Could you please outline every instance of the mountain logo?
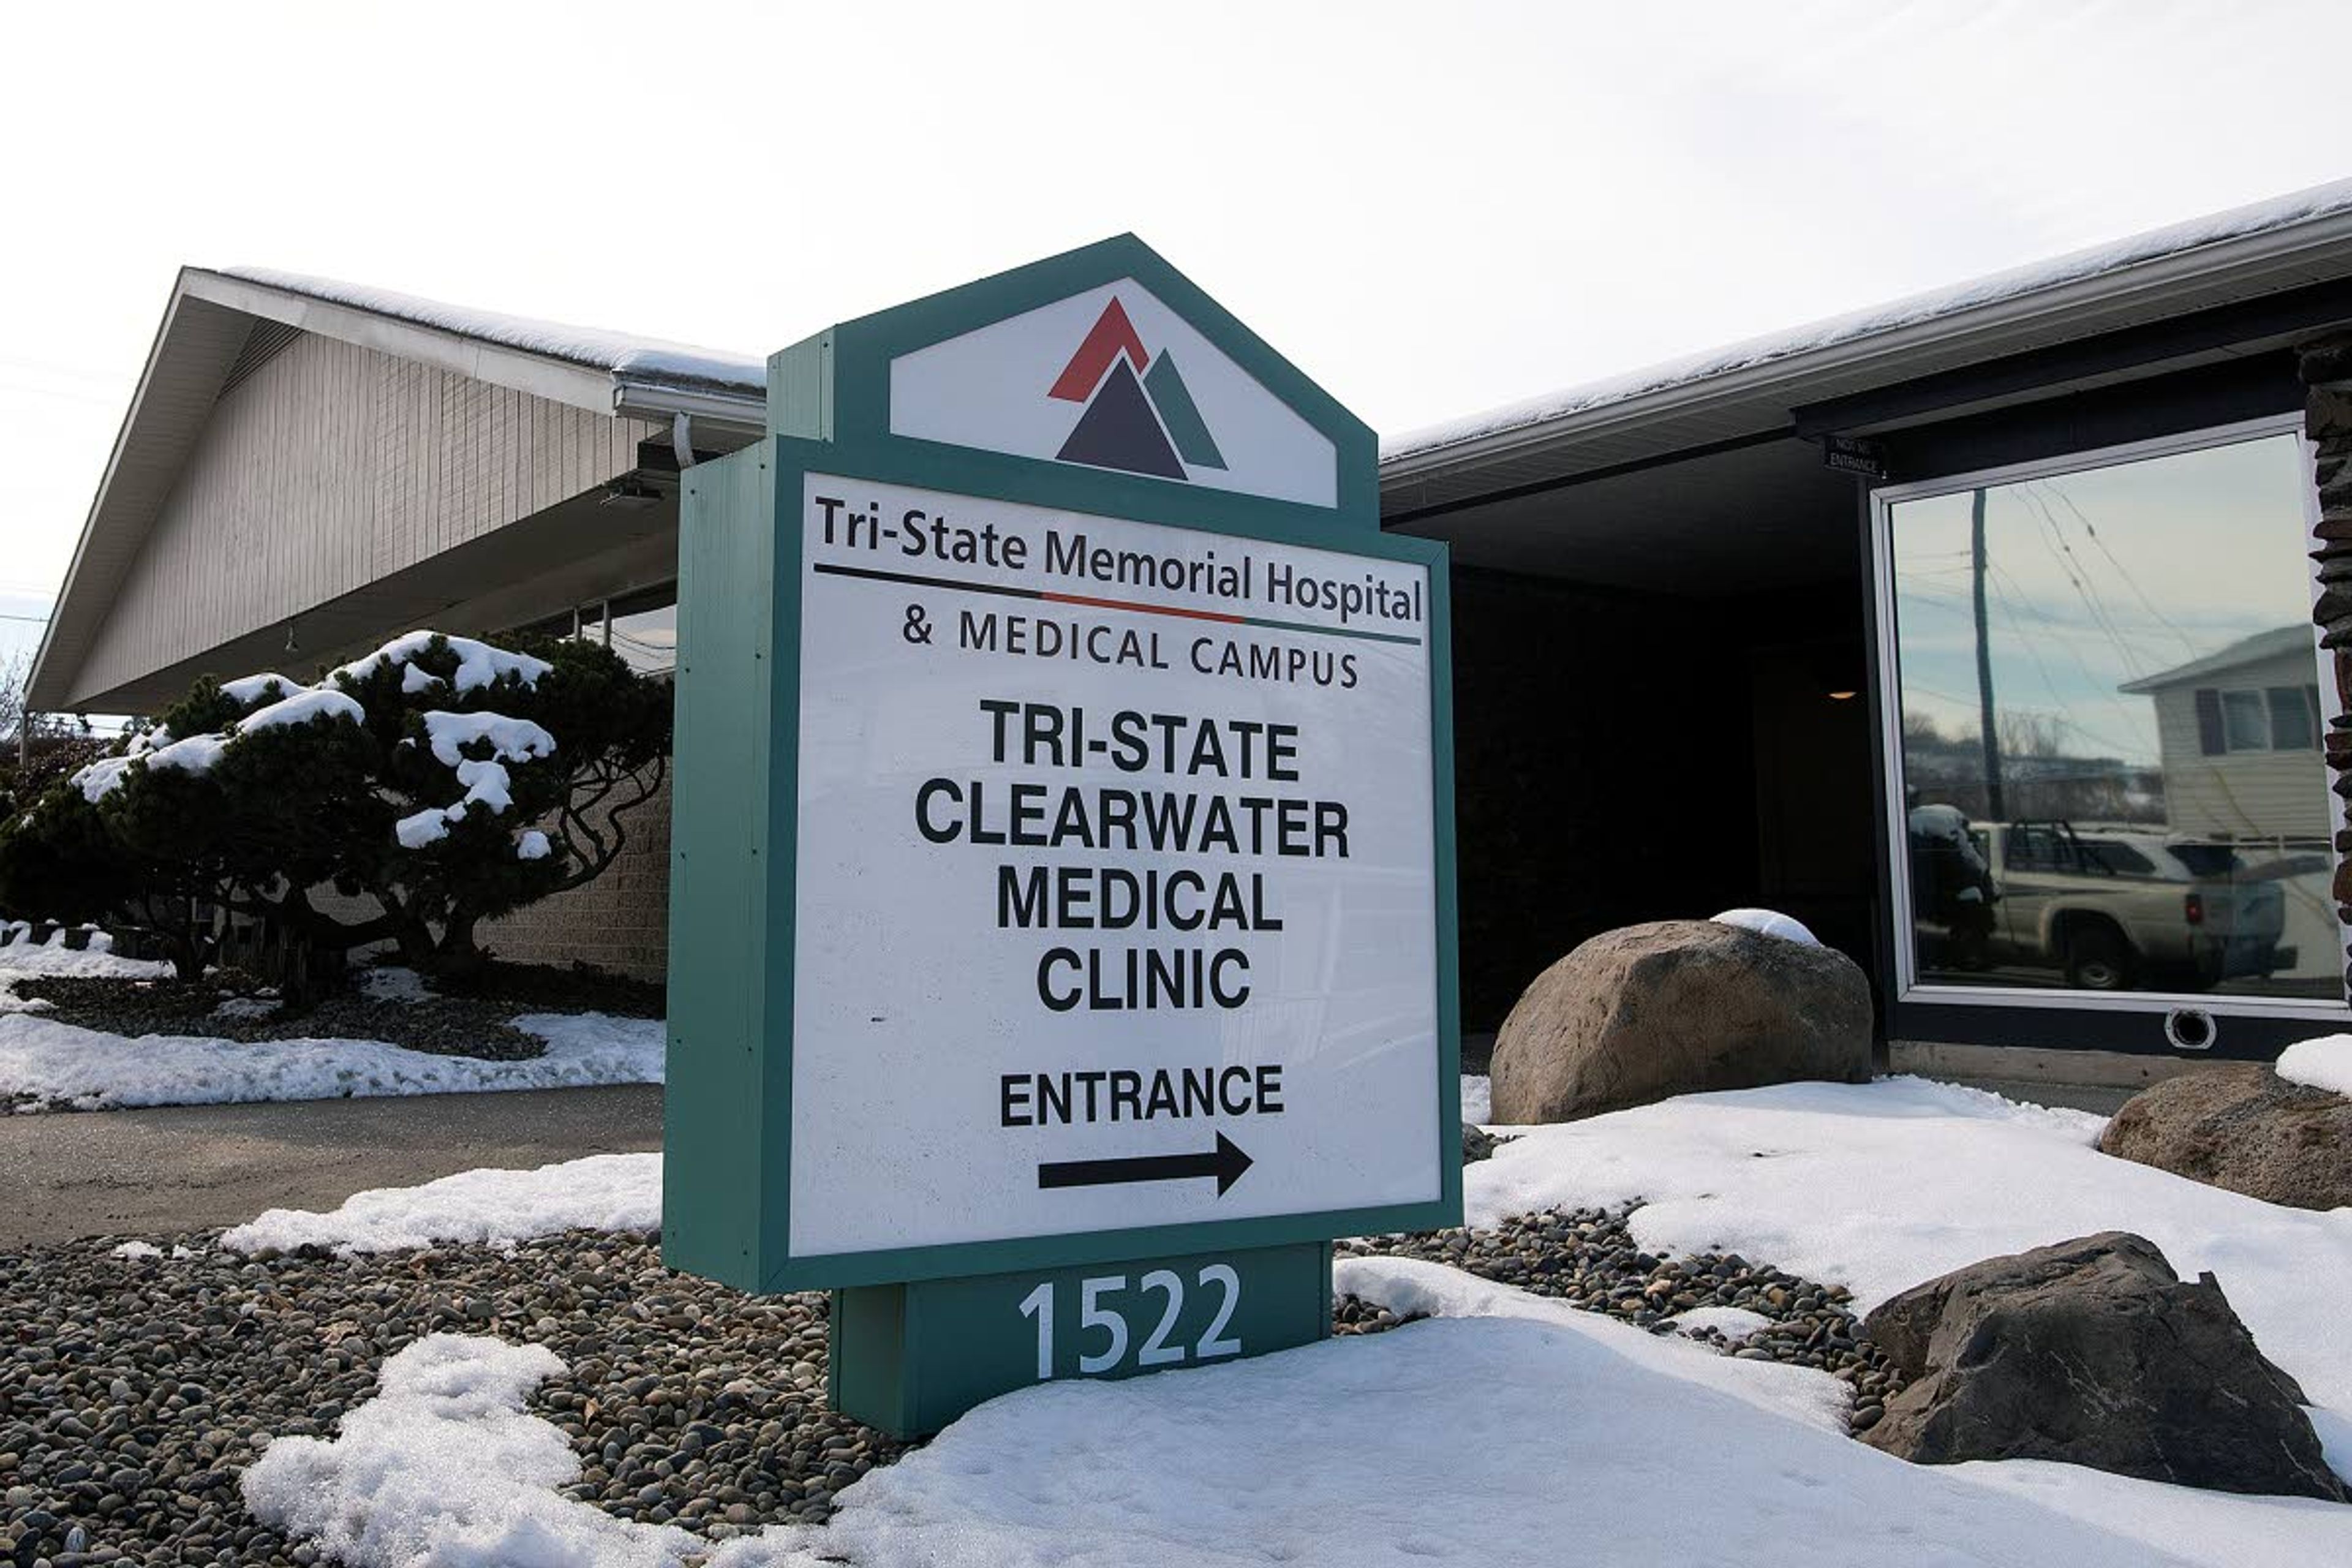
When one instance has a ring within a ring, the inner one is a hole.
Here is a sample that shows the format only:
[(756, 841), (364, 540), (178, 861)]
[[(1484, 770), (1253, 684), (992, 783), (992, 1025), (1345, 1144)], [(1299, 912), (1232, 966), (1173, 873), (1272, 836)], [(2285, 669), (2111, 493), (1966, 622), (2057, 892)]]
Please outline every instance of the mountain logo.
[(1224, 470), (1228, 467), (1171, 355), (1165, 348), (1155, 357), (1148, 350), (1118, 298), (1112, 298), (1048, 392), (1049, 398), (1085, 405), (1085, 410), (1056, 455), (1057, 460), (1180, 480), (1188, 479), (1188, 468)]

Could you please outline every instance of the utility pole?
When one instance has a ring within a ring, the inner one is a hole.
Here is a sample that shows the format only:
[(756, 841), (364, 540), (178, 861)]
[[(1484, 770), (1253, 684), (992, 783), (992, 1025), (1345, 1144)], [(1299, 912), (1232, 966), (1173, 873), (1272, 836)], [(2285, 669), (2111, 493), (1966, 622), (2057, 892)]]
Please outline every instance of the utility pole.
[(1973, 491), (1971, 504), (1971, 553), (1973, 612), (1977, 678), (1979, 699), (1981, 748), (1990, 820), (2006, 821), (2000, 749), (1995, 721), (1995, 710), (1989, 642), (1987, 604), (1986, 489), (1979, 488)]

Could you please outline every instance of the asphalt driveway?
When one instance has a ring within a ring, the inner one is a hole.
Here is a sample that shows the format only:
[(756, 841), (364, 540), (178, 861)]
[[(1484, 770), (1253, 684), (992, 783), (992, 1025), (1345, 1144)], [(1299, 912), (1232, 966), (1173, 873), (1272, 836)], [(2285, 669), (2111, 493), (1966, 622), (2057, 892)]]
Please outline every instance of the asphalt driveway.
[(478, 1166), (530, 1167), (594, 1153), (656, 1150), (661, 1145), (662, 1090), (657, 1085), (209, 1106), (0, 1117), (0, 1247), (102, 1235), (159, 1236), (240, 1223), (271, 1207), (330, 1208), (366, 1188), (414, 1184)]

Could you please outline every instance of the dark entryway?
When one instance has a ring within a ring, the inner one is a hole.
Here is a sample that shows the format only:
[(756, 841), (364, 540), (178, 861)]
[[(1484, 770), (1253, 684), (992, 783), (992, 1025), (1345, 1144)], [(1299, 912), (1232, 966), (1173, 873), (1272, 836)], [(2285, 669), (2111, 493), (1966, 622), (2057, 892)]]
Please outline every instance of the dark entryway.
[(1790, 440), (1406, 521), (1406, 528), (1454, 542), (1455, 733), (1464, 1029), (1496, 1029), (1529, 979), (1588, 936), (1623, 924), (1760, 904), (1799, 917), (1827, 942), (1874, 971), (1874, 735), (1866, 682), (1861, 536), (1852, 481), (1822, 468), (1816, 448)]

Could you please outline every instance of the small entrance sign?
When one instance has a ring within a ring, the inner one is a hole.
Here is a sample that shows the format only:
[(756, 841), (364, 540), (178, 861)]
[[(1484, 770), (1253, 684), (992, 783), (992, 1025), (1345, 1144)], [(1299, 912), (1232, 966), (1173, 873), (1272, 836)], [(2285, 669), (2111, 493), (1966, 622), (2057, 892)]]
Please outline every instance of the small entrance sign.
[(772, 361), (769, 440), (687, 473), (683, 509), (665, 1247), (670, 1262), (754, 1290), (835, 1288), (834, 1395), (845, 1410), (900, 1431), (929, 1430), (977, 1400), (1042, 1377), (1127, 1375), (1286, 1347), (1328, 1331), (1329, 1237), (1455, 1223), (1460, 1211), (1444, 550), (1378, 531), (1370, 434), (1139, 243), (1125, 237), (840, 327)]

